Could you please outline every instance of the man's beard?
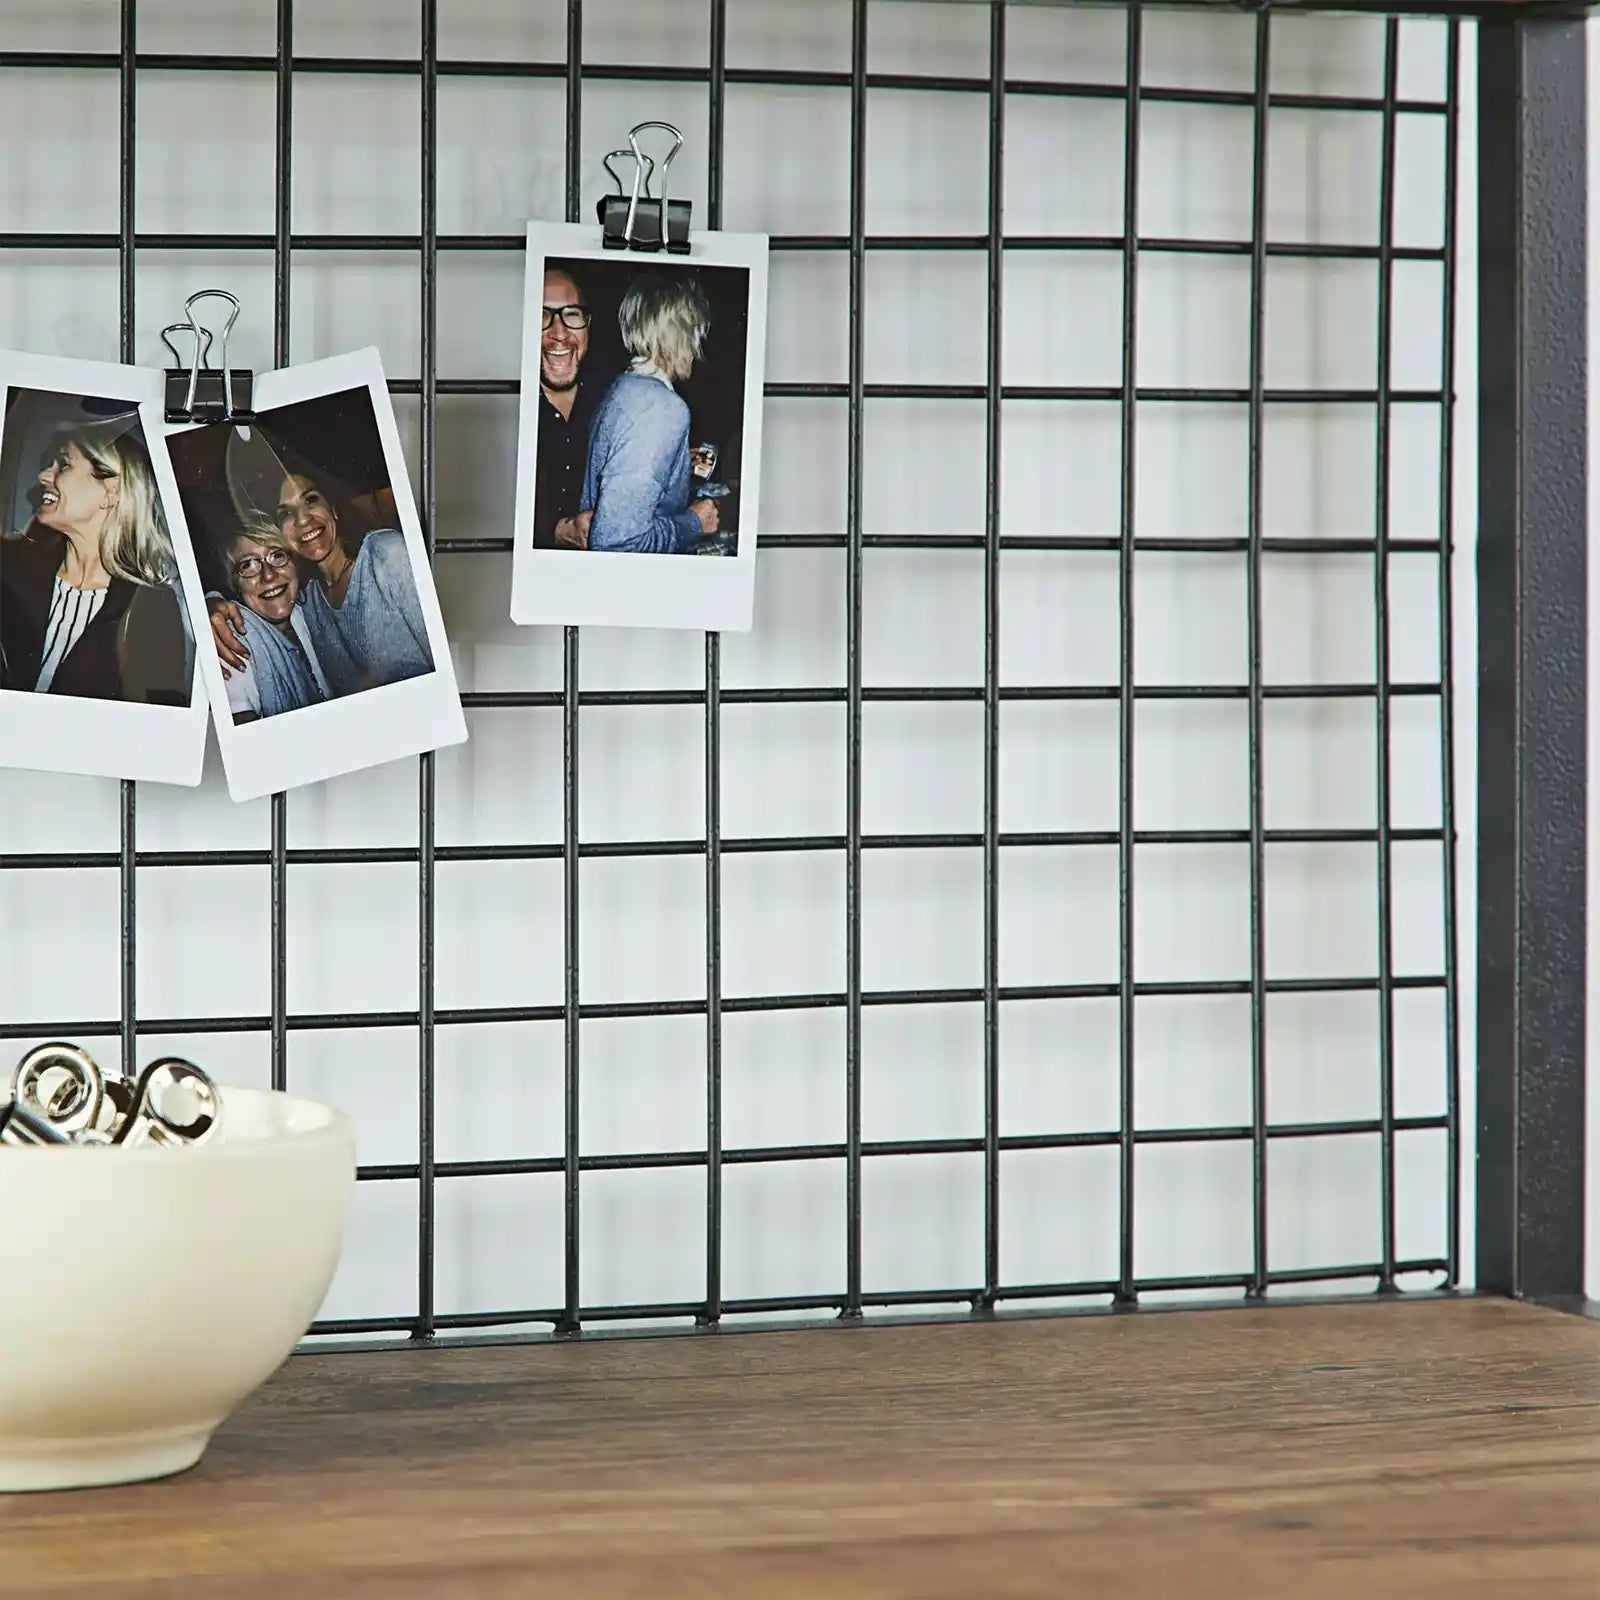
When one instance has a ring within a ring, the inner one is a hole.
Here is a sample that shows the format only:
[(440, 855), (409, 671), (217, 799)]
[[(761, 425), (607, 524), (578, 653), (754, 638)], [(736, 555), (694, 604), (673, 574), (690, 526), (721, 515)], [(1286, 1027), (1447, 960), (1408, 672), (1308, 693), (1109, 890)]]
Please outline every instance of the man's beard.
[(547, 391), (554, 393), (569, 392), (578, 386), (581, 369), (581, 362), (574, 362), (570, 379), (560, 382), (554, 381), (550, 378), (546, 369), (541, 364), (541, 386)]

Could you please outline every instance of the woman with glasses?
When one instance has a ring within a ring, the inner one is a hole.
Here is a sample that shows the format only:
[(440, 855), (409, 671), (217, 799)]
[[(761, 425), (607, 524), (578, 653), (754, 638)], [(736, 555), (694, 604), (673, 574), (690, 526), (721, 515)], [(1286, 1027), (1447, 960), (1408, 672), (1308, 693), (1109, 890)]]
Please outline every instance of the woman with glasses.
[(228, 700), (236, 725), (317, 704), (329, 697), (328, 685), (313, 644), (302, 607), (297, 604), (300, 586), (296, 560), (274, 521), (256, 519), (237, 531), (225, 556), (232, 594), (244, 609), (236, 608), (249, 658), (227, 675)]
[[(277, 488), (276, 503), (265, 519), (277, 543), (298, 559), (300, 584), (296, 607), (331, 696), (341, 696), (420, 676), (433, 671), (432, 652), (403, 532), (392, 527), (360, 532), (360, 520), (345, 498), (335, 499), (325, 475), (299, 465), (281, 449), (275, 452), (285, 473)], [(250, 655), (241, 608), (230, 600), (210, 602), (213, 638), (227, 673), (242, 670)]]

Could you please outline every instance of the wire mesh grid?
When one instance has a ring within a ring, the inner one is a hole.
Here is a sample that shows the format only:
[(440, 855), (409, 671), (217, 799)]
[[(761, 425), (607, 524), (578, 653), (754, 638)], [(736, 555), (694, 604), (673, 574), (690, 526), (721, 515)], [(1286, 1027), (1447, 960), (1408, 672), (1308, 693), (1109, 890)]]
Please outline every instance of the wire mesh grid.
[[(302, 251), (418, 251), (421, 264), (420, 376), (393, 380), (393, 392), (420, 398), (419, 510), (435, 562), (510, 550), (508, 537), (438, 537), (438, 408), (455, 395), (515, 395), (515, 380), (436, 376), (440, 252), (520, 249), (520, 237), (440, 235), (438, 86), (442, 76), (558, 79), (565, 87), (565, 218), (584, 219), (594, 178), (580, 164), (585, 84), (608, 80), (704, 85), (709, 141), (703, 225), (722, 224), (729, 85), (826, 88), (849, 96), (849, 233), (773, 236), (773, 251), (843, 255), (848, 263), (848, 375), (845, 383), (769, 382), (768, 397), (829, 400), (847, 409), (847, 531), (764, 536), (762, 562), (782, 564), (791, 549), (844, 550), (847, 675), (842, 688), (724, 688), (720, 638), (705, 637), (703, 689), (580, 689), (578, 630), (565, 631), (561, 690), (467, 692), (469, 711), (560, 710), (564, 835), (544, 845), (439, 844), (436, 759), (417, 766), (417, 846), (290, 849), (288, 796), (275, 796), (265, 847), (246, 850), (140, 850), (135, 785), (122, 785), (119, 851), (0, 855), (0, 870), (95, 868), (119, 874), (121, 971), (119, 1018), (0, 1019), (0, 1037), (119, 1035), (125, 1061), (143, 1034), (267, 1033), (274, 1087), (292, 1087), (290, 1035), (304, 1029), (407, 1028), (418, 1042), (417, 1161), (363, 1166), (363, 1182), (416, 1184), (416, 1307), (398, 1315), (323, 1320), (312, 1336), (455, 1340), (500, 1328), (574, 1330), (642, 1319), (702, 1327), (751, 1316), (813, 1317), (944, 1306), (953, 1316), (1013, 1303), (1132, 1304), (1175, 1290), (1260, 1297), (1281, 1286), (1352, 1282), (1391, 1292), (1408, 1273), (1455, 1285), (1460, 1267), (1455, 821), (1450, 628), (1459, 23), (1449, 22), (1446, 93), (1435, 100), (1400, 95), (1398, 22), (1386, 21), (1382, 95), (1291, 94), (1269, 88), (1274, 18), (1255, 16), (1252, 89), (1171, 88), (1144, 82), (1141, 7), (1128, 6), (1123, 80), (1114, 84), (1024, 79), (1007, 59), (1007, 6), (989, 6), (987, 73), (955, 77), (868, 71), (868, 32), (884, 0), (853, 0), (849, 72), (729, 67), (728, 0), (710, 0), (708, 67), (618, 67), (584, 60), (583, 0), (567, 0), (565, 59), (521, 62), (441, 59), (436, 0), (422, 0), (420, 59), (296, 56), (293, 0), (278, 0), (275, 56), (156, 56), (138, 51), (136, 0), (121, 0), (117, 53), (0, 50), (0, 68), (100, 67), (120, 80), (120, 216), (117, 234), (0, 233), (0, 250), (115, 249), (119, 267), (122, 359), (133, 360), (139, 251), (271, 251), (275, 363), (289, 362), (291, 261)], [(276, 93), (274, 224), (271, 236), (138, 232), (135, 211), (136, 102), (140, 73), (196, 69), (272, 74)], [(296, 79), (375, 73), (420, 78), (420, 234), (296, 234), (291, 227)], [(271, 875), (271, 1001), (267, 1016), (138, 1016), (137, 888), (146, 868), (264, 866)], [(417, 1010), (298, 1013), (289, 1006), (289, 869), (375, 863), (415, 866), (419, 921)], [(446, 1008), (436, 1004), (437, 882), (442, 862), (561, 861), (566, 955), (560, 1004)], [(585, 860), (686, 854), (704, 859), (705, 998), (600, 1003), (580, 997), (580, 877)], [(439, 1159), (435, 1041), (440, 1026), (529, 1022), (562, 1026), (565, 1122), (560, 1156), (486, 1161)], [(838, 992), (725, 993), (722, 936), (724, 858), (774, 852), (842, 855), (845, 869), (845, 984)], [(560, 1303), (457, 1312), (436, 1308), (439, 1186), (458, 1178), (559, 1173), (564, 1187), (564, 1295)], [(579, 1125), (582, 1021), (704, 1017), (705, 1147), (619, 1155), (583, 1153)], [(987, 109), (987, 229), (974, 235), (868, 233), (869, 102), (911, 90), (982, 99)], [(579, 719), (588, 707), (698, 707), (704, 716), (705, 837), (607, 842), (582, 837)], [(868, 852), (935, 849), (982, 853), (982, 983), (978, 987), (877, 990), (863, 986), (863, 859)], [(981, 686), (872, 686), (864, 680), (864, 552), (876, 546), (981, 551), (985, 645)], [(584, 1174), (673, 1166), (705, 1170), (703, 1294), (649, 1305), (583, 1302), (579, 1214)], [(727, 706), (843, 704), (846, 734), (844, 834), (726, 837), (722, 827), (722, 727)], [(840, 1010), (844, 1013), (844, 1141), (731, 1148), (723, 1140), (723, 1020), (736, 1014)], [(862, 1135), (863, 1018), (873, 1006), (980, 1005), (984, 1123), (980, 1137), (867, 1141)], [(724, 1296), (724, 1174), (735, 1165), (840, 1160), (846, 1181), (844, 1282), (825, 1294)], [(981, 530), (908, 536), (869, 531), (864, 498), (866, 406), (884, 398), (982, 403), (985, 489)], [(863, 714), (871, 702), (982, 704), (982, 832), (868, 834), (862, 825)], [(977, 252), (985, 261), (984, 380), (974, 385), (866, 382), (867, 261), (872, 252)], [(869, 1162), (930, 1153), (982, 1158), (983, 1279), (979, 1282), (876, 1291), (863, 1274), (863, 1170)], [(1006, 232), (1006, 110), (1022, 100), (1110, 102), (1122, 108), (1123, 180), (1121, 233), (1028, 235)], [(1016, 550), (1102, 553), (1117, 562), (1119, 678), (1108, 684), (1003, 682), (1000, 666), (1002, 557)], [(1117, 979), (1001, 983), (1001, 859), (1008, 849), (1116, 851)], [(1097, 535), (1002, 533), (1002, 427), (1010, 401), (1113, 404), (1118, 410), (1119, 523)], [(1120, 382), (1100, 385), (1007, 385), (1002, 374), (1005, 263), (1013, 253), (1121, 258)], [(1234, 845), (1249, 852), (1249, 976), (1224, 980), (1145, 980), (1134, 973), (1138, 870), (1143, 846)], [(1116, 1273), (1074, 1282), (1008, 1282), (1001, 1265), (1001, 1163), (1012, 1151), (1114, 1150), (1118, 1173)], [(1142, 1278), (1135, 1269), (1136, 1157), (1157, 1142), (1249, 1146), (1252, 1259), (1247, 1271)], [(1119, 1115), (1114, 1127), (1002, 1134), (1002, 1018), (1008, 1007), (1047, 1000), (1115, 1002)], [(1250, 1122), (1151, 1130), (1135, 1119), (1136, 1003), (1146, 998), (1232, 995), (1249, 1002)], [(1002, 831), (1000, 733), (1006, 706), (1022, 701), (1104, 703), (1117, 713), (1117, 827)], [(1251, 118), (1251, 228), (1248, 239), (1149, 237), (1139, 228), (1144, 107), (1160, 103), (1228, 107)], [(1267, 238), (1269, 126), (1276, 110), (1373, 118), (1381, 131), (1380, 213), (1375, 245), (1284, 242)], [(1249, 417), (1246, 526), (1225, 537), (1173, 539), (1138, 533), (1140, 407), (1158, 403), (1240, 405)], [(1142, 554), (1242, 556), (1246, 572), (1247, 682), (1145, 684), (1135, 678), (1135, 561)], [(1263, 432), (1274, 406), (1370, 408), (1376, 424), (1371, 536), (1308, 539), (1272, 535), (1263, 508)], [(1149, 385), (1138, 381), (1140, 268), (1151, 257), (1231, 256), (1249, 264), (1248, 382), (1240, 388)], [(1375, 827), (1269, 828), (1264, 820), (1263, 719), (1273, 701), (1370, 701), (1376, 726)], [(1375, 263), (1378, 289), (1375, 386), (1293, 389), (1267, 385), (1266, 264), (1274, 257)], [(1376, 972), (1268, 977), (1265, 868), (1274, 846), (1345, 845), (1369, 850), (1377, 893)], [(1242, 701), (1248, 717), (1248, 827), (1135, 827), (1135, 718), (1141, 706)], [(1269, 995), (1369, 993), (1377, 1000), (1378, 1117), (1290, 1123), (1269, 1118), (1266, 1020)], [(1283, 1268), (1268, 1261), (1268, 1152), (1282, 1140), (1377, 1137), (1382, 1251), (1376, 1258)], [(1273, 564), (1331, 555), (1370, 558), (1375, 652), (1370, 680), (1269, 682), (1263, 668), (1263, 575)], [(1441, 855), (1442, 971), (1396, 973), (1392, 866), (1397, 843), (1435, 846)], [(1441, 1131), (1447, 1144), (1444, 1254), (1411, 1260), (1400, 1252), (1396, 1222), (1396, 1136)], [(1398, 1115), (1395, 1088), (1395, 995), (1410, 988), (1441, 992), (1446, 1104), (1441, 1115)], [(1445, 229), (1438, 248), (1396, 242), (1396, 136), (1402, 116), (1443, 124)], [(1441, 270), (1442, 372), (1438, 389), (1398, 388), (1392, 365), (1395, 265), (1412, 260)], [(1442, 815), (1438, 826), (1400, 827), (1393, 818), (1392, 708), (1402, 698), (1438, 708)], [(1398, 682), (1391, 673), (1390, 558), (1427, 556), (1437, 561), (1438, 677)], [(1395, 408), (1436, 414), (1440, 440), (1436, 535), (1419, 539), (1390, 533)]]

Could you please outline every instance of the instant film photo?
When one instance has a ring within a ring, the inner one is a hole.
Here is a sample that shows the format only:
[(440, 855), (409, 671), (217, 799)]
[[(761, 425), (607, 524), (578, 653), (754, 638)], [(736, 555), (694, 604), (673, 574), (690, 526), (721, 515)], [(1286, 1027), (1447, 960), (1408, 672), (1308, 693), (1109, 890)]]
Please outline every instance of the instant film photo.
[(189, 608), (230, 792), (239, 801), (464, 741), (466, 729), (448, 644), (378, 351), (371, 348), (257, 376), (252, 421), (207, 423), (172, 430), (168, 443), (200, 579)]
[(207, 712), (189, 606), (199, 587), (164, 437), (161, 371), (0, 351), (0, 761), (9, 766), (190, 785), (201, 782)]
[(591, 226), (533, 223), (528, 228), (512, 612), (515, 622), (748, 630), (751, 625), (759, 500), (767, 281), (767, 239), (760, 235), (696, 233), (687, 256), (605, 250)]

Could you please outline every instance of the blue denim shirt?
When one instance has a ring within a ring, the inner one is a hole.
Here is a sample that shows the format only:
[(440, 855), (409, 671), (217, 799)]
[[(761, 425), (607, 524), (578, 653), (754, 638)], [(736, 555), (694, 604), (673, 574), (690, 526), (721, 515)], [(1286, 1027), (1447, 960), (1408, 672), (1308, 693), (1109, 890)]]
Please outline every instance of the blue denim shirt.
[[(254, 683), (257, 714), (263, 719), (322, 702), (325, 696), (314, 666), (299, 638), (294, 635), (286, 635), (242, 604), (238, 607), (244, 628), (244, 640), (250, 656), (245, 671)], [(229, 703), (239, 708), (231, 698)]]
[(299, 600), (313, 645), (333, 695), (340, 696), (431, 673), (435, 666), (403, 532), (393, 529), (379, 529), (367, 534), (360, 546), (342, 605), (335, 610), (328, 602), (320, 578), (302, 584)]
[(688, 508), (690, 500), (689, 408), (676, 391), (661, 379), (635, 370), (619, 375), (601, 401), (593, 417), (581, 509), (594, 511), (588, 541), (590, 550), (672, 553), (692, 550), (703, 535), (699, 519)]

